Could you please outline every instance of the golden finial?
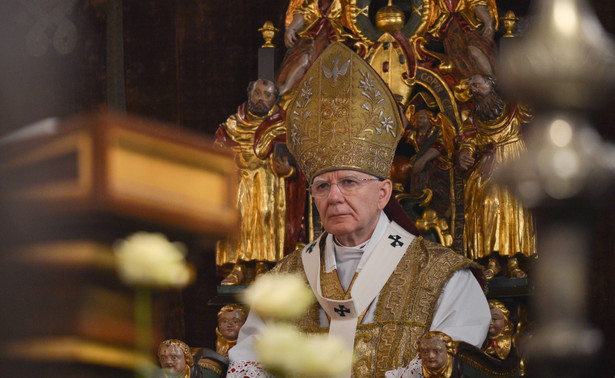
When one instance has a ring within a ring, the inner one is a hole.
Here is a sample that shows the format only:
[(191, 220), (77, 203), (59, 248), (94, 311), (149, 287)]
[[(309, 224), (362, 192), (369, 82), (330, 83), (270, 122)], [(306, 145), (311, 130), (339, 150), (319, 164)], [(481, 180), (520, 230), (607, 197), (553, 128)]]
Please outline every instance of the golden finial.
[(262, 32), (263, 38), (266, 42), (260, 47), (267, 48), (271, 48), (276, 47), (270, 42), (273, 40), (275, 33), (279, 31), (279, 29), (274, 27), (273, 23), (270, 21), (266, 21), (263, 26), (263, 27), (257, 30), (260, 32)]
[(508, 10), (504, 17), (500, 18), (500, 19), (503, 23), (506, 31), (505, 35), (502, 36), (506, 38), (511, 38), (515, 37), (513, 33), (513, 30), (516, 24), (519, 20), (520, 19), (516, 16), (512, 10)]
[(396, 6), (392, 4), (392, 0), (388, 0), (388, 5), (380, 9), (376, 14), (376, 26), (383, 32), (387, 32), (391, 33), (402, 28), (405, 22), (405, 17), (403, 12)]

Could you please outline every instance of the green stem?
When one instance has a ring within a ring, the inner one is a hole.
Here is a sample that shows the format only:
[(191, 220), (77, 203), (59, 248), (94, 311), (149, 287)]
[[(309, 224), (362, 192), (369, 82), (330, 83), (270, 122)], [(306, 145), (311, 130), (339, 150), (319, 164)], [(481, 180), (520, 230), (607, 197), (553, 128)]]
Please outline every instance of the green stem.
[[(151, 355), (152, 337), (152, 294), (150, 289), (142, 287), (137, 287), (135, 290), (135, 310), (136, 332), (136, 346), (137, 352), (145, 358), (149, 360)], [(141, 377), (142, 373), (138, 372), (142, 369), (137, 369), (136, 376)]]

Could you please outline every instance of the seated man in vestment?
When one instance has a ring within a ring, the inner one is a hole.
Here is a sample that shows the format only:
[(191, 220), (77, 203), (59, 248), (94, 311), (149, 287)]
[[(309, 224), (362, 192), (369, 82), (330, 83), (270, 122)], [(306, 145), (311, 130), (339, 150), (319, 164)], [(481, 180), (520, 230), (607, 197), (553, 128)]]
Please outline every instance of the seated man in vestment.
[[(302, 250), (290, 254), (277, 264), (272, 273), (300, 273), (318, 300), (296, 323), (306, 333), (324, 332), (342, 339), (355, 351), (355, 362), (345, 376), (367, 377), (398, 376), (400, 370), (412, 363), (419, 375), (422, 370), (417, 351), (417, 339), (430, 330), (443, 331), (451, 337), (480, 347), (486, 336), (490, 319), (489, 306), (480, 285), (472, 272), (475, 263), (441, 245), (423, 239), (392, 195), (392, 183), (389, 177), (396, 146), (404, 131), (397, 105), (386, 85), (364, 60), (341, 44), (333, 43), (313, 65), (300, 85), (288, 111), (288, 146), (306, 177), (325, 232)], [(266, 376), (253, 347), (265, 322), (251, 312), (240, 332), (237, 345), (229, 351), (228, 377)], [(349, 70), (342, 72), (332, 70), (337, 63), (348, 65)], [(328, 77), (322, 71), (335, 72)]]

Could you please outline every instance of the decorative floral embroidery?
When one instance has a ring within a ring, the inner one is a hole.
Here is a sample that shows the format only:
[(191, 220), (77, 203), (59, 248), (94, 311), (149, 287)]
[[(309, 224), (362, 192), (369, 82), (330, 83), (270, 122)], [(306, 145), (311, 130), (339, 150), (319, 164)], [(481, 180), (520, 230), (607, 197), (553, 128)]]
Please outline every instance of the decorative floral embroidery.
[[(372, 125), (379, 136), (384, 131), (389, 133), (395, 138), (396, 136), (393, 123), (393, 117), (384, 113), (385, 109), (381, 104), (384, 100), (383, 94), (379, 90), (374, 89), (373, 80), (370, 76), (370, 72), (365, 72), (360, 68), (360, 72), (363, 77), (359, 82), (359, 88), (364, 90), (360, 93), (368, 100), (362, 103), (361, 108), (369, 112), (365, 124), (368, 125)], [(373, 126), (378, 124), (381, 126)]]
[(324, 120), (333, 119), (346, 118), (349, 111), (350, 103), (348, 98), (334, 97), (336, 98), (324, 97), (321, 100), (321, 115)]
[(240, 360), (242, 361), (232, 361), (228, 368), (226, 378), (242, 378), (246, 377), (255, 378), (275, 378), (265, 371), (261, 364), (256, 362), (250, 361)]
[(302, 144), (302, 133), (299, 131), (303, 129), (301, 125), (311, 116), (311, 111), (306, 109), (312, 100), (313, 92), (311, 84), (313, 78), (311, 78), (303, 83), (300, 91), (300, 95), (296, 103), (295, 109), (290, 116), (292, 121), (290, 134), (292, 142), (296, 145)]
[(393, 128), (393, 120), (391, 116), (385, 116), (381, 118), (380, 122), (382, 126), (385, 130), (386, 131), (390, 133), (394, 136), (395, 136), (395, 134)]
[(420, 359), (416, 358), (412, 360), (408, 366), (402, 367), (394, 370), (388, 371), (385, 374), (386, 378), (424, 378), (422, 371), (422, 363)]
[(340, 139), (344, 138), (344, 136), (348, 133), (348, 129), (346, 123), (340, 122), (332, 122), (330, 129), (323, 133), (323, 138), (329, 140), (330, 144), (334, 146), (340, 143)]

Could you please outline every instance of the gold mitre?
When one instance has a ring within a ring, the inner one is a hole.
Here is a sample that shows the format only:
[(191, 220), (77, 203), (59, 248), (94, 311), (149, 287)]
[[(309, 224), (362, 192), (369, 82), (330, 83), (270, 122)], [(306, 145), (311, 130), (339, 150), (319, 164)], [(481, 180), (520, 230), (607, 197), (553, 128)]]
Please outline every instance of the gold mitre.
[(396, 102), (388, 88), (377, 73), (360, 57), (344, 45), (334, 42), (323, 52), (310, 68), (299, 85), (295, 95), (288, 107), (287, 114), (287, 143), (309, 183), (316, 176), (329, 171), (344, 169), (358, 170), (384, 179), (389, 176), (395, 150), (403, 132), (403, 128)]

